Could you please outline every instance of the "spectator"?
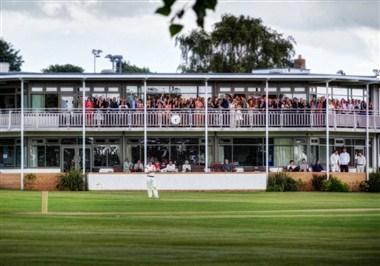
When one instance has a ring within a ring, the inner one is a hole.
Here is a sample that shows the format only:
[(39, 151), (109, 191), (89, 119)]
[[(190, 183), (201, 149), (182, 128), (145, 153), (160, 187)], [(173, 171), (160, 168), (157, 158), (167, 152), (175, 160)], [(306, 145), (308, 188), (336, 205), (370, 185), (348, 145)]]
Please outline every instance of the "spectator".
[(184, 164), (182, 166), (182, 172), (191, 172), (191, 166), (188, 160), (186, 160)]
[(134, 172), (144, 172), (144, 166), (141, 162), (141, 160), (138, 160), (136, 164), (135, 164), (133, 168)]
[(312, 171), (315, 172), (320, 172), (324, 171), (324, 169), (320, 163), (320, 160), (318, 159), (317, 158), (316, 162), (312, 167)]
[(233, 170), (233, 164), (230, 163), (228, 159), (225, 159), (223, 164), (222, 167), (223, 171), (226, 172), (232, 172)]
[(306, 160), (304, 159), (302, 159), (300, 166), (300, 171), (303, 172), (309, 172), (309, 166)]
[(358, 152), (358, 153), (355, 159), (356, 159), (356, 169), (358, 173), (364, 173), (366, 163), (366, 159), (362, 153), (360, 152)]
[(334, 151), (330, 157), (330, 161), (331, 169), (332, 172), (338, 172), (340, 171), (339, 164), (340, 157), (338, 152), (336, 149), (335, 153)]
[(162, 169), (162, 172), (178, 172), (178, 168), (177, 170), (175, 163), (174, 165), (173, 162), (172, 163), (171, 159), (164, 169)]
[(287, 167), (287, 171), (292, 172), (298, 172), (300, 169), (300, 167), (296, 165), (294, 160), (290, 160), (289, 163), (289, 165)]
[(126, 159), (123, 164), (123, 171), (126, 172), (130, 172), (130, 170), (132, 166), (132, 164), (130, 163), (128, 159)]
[(348, 152), (347, 154), (347, 149), (345, 148), (343, 148), (343, 152), (339, 155), (339, 163), (341, 172), (348, 172), (348, 166), (350, 162), (350, 156)]

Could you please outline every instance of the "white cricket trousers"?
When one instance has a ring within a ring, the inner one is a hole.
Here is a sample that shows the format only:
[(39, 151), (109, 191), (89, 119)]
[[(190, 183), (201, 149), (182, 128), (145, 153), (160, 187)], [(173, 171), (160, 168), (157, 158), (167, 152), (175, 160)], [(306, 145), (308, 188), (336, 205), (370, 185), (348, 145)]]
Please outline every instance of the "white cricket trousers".
[(357, 165), (357, 172), (360, 173), (364, 173), (365, 171), (365, 165)]
[(159, 198), (158, 190), (156, 185), (155, 178), (153, 177), (147, 177), (147, 187), (148, 197), (150, 198), (154, 197), (155, 198)]
[(340, 172), (340, 168), (338, 164), (332, 164), (331, 167), (331, 172)]

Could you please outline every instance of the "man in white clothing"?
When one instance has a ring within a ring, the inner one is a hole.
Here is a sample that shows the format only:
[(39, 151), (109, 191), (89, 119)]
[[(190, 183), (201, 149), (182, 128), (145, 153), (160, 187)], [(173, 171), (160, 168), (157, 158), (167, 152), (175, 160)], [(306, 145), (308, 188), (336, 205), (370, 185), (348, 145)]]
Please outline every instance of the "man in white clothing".
[(337, 149), (335, 152), (334, 151), (330, 157), (330, 159), (331, 171), (334, 172), (338, 172), (340, 171), (339, 166), (339, 158), (340, 158)]
[(360, 152), (359, 152), (356, 157), (355, 160), (356, 158), (356, 164), (357, 172), (360, 173), (364, 173), (366, 163), (366, 159), (362, 153)]
[(185, 172), (191, 172), (191, 166), (188, 160), (186, 160), (184, 164), (182, 166), (182, 170), (183, 174)]
[(339, 163), (341, 172), (348, 172), (348, 166), (350, 162), (350, 156), (347, 152), (346, 148), (344, 148), (342, 153), (339, 156)]
[(148, 197), (150, 198), (154, 197), (155, 198), (159, 198), (158, 191), (156, 184), (155, 177), (156, 168), (155, 165), (150, 162), (147, 164), (145, 171), (147, 174), (147, 187)]
[(172, 163), (172, 161), (169, 161), (169, 162), (164, 169), (160, 170), (163, 172), (178, 172), (178, 170), (175, 165), (175, 164)]

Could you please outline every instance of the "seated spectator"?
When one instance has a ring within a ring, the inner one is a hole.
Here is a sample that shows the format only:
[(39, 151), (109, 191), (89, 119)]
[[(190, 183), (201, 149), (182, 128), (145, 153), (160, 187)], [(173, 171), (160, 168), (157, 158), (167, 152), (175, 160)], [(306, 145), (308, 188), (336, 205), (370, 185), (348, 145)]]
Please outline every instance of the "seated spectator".
[(154, 164), (155, 167), (158, 172), (161, 168), (161, 165), (159, 161), (157, 160)]
[(287, 171), (292, 172), (298, 172), (300, 169), (300, 167), (296, 165), (294, 160), (290, 160), (289, 165), (287, 167)]
[(123, 171), (126, 172), (130, 172), (131, 167), (132, 169), (133, 164), (128, 161), (130, 160), (126, 159), (123, 164)]
[(164, 169), (160, 170), (163, 172), (178, 172), (178, 170), (171, 160), (169, 162)]
[(141, 162), (141, 160), (138, 160), (136, 164), (135, 164), (133, 168), (134, 172), (144, 172), (144, 166)]
[(182, 172), (191, 172), (191, 165), (190, 165), (188, 160), (186, 160), (184, 164), (182, 166)]
[(225, 159), (223, 164), (222, 166), (222, 170), (225, 172), (232, 172), (233, 170), (233, 166), (229, 161), (228, 159)]
[(324, 169), (320, 163), (320, 160), (316, 160), (316, 162), (312, 167), (312, 171), (315, 172), (320, 172), (324, 171)]
[(309, 166), (306, 160), (304, 159), (302, 159), (300, 166), (300, 171), (303, 172), (309, 172)]

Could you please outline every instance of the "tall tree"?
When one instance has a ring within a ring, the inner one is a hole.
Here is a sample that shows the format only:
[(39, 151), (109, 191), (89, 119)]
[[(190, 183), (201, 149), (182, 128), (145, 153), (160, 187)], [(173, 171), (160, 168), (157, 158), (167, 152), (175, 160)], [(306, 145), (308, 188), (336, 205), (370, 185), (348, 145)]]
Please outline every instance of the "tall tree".
[(21, 67), (24, 61), (23, 60), (21, 55), (19, 55), (19, 50), (14, 49), (12, 44), (5, 41), (6, 40), (0, 39), (0, 62), (6, 62), (10, 64), (10, 71), (21, 71)]
[(70, 64), (58, 65), (60, 64), (54, 64), (56, 65), (51, 65), (44, 69), (42, 69), (42, 72), (45, 73), (83, 73), (84, 71), (84, 69), (82, 67)]
[(223, 72), (227, 73), (236, 72), (250, 72), (254, 69), (259, 68), (286, 67), (291, 66), (291, 60), (294, 55), (294, 46), (295, 42), (292, 37), (285, 37), (271, 28), (264, 26), (261, 19), (242, 16), (237, 17), (230, 15), (223, 15), (221, 21), (214, 24), (213, 30), (209, 33), (202, 29), (198, 30), (193, 30), (189, 35), (182, 35), (176, 38), (176, 45), (180, 48), (183, 61), (179, 68), (184, 72)]
[(155, 12), (164, 16), (171, 16), (170, 22), (169, 31), (172, 37), (178, 34), (183, 28), (183, 24), (180, 23), (184, 15), (190, 7), (191, 7), (194, 12), (196, 16), (196, 21), (197, 25), (203, 29), (204, 25), (204, 19), (207, 14), (207, 10), (212, 10), (214, 11), (217, 4), (218, 0), (193, 0), (191, 5), (188, 1), (184, 2), (183, 6), (177, 10), (173, 11), (173, 5), (177, 2), (181, 2), (177, 0), (162, 0), (163, 5), (159, 7)]
[(125, 73), (150, 73), (150, 72), (149, 68), (143, 67), (142, 68), (132, 64), (130, 62), (126, 61), (125, 60), (122, 64), (122, 72)]

